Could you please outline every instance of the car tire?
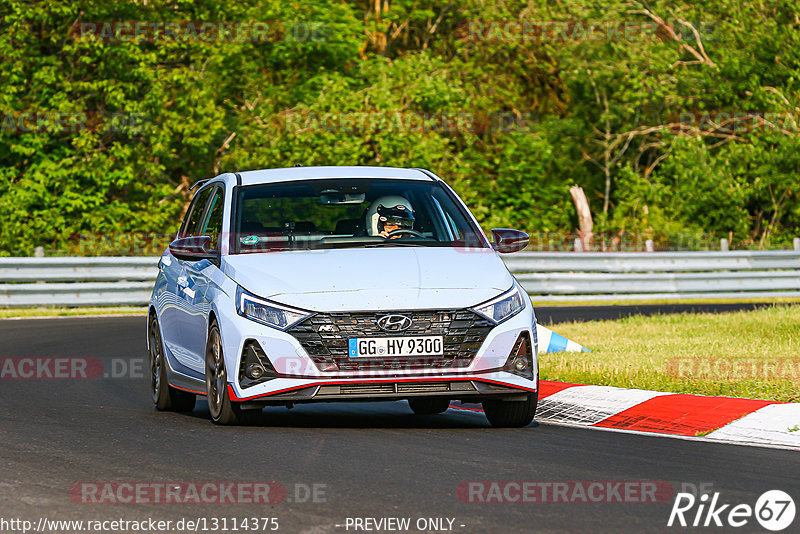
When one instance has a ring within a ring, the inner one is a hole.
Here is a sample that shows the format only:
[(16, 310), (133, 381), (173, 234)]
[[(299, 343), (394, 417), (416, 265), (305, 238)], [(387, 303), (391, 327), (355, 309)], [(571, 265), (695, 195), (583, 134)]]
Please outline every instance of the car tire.
[(157, 317), (152, 314), (148, 332), (149, 340), (149, 349), (151, 392), (153, 402), (157, 410), (162, 411), (189, 412), (193, 411), (197, 395), (176, 389), (169, 385), (162, 339)]
[(254, 422), (260, 414), (260, 410), (243, 410), (230, 400), (228, 389), (227, 377), (219, 327), (216, 322), (212, 322), (209, 331), (206, 347), (206, 390), (210, 414), (213, 422), (220, 425), (248, 424)]
[(528, 395), (527, 400), (519, 401), (488, 400), (482, 402), (483, 407), (485, 414), (491, 425), (495, 427), (512, 428), (517, 428), (526, 426), (532, 422), (536, 412), (538, 400), (538, 391)]
[(450, 399), (444, 398), (416, 398), (414, 399), (408, 399), (408, 403), (412, 411), (417, 415), (429, 415), (440, 414), (447, 410), (450, 404)]

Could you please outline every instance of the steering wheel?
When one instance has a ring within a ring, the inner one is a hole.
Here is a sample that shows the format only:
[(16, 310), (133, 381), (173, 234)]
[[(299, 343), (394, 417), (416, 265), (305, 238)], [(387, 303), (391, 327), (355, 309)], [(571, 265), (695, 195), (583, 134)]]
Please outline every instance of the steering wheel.
[(425, 239), (425, 236), (421, 233), (414, 230), (408, 229), (399, 229), (391, 231), (387, 235), (387, 239), (391, 238), (396, 235), (398, 236), (404, 234), (408, 234), (417, 237)]

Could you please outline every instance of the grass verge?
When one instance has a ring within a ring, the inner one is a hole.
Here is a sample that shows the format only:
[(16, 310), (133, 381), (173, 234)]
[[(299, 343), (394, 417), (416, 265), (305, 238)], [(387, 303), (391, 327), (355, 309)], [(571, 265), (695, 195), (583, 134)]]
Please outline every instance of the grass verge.
[(618, 320), (564, 323), (554, 326), (557, 332), (591, 349), (592, 353), (557, 353), (540, 355), (541, 379), (569, 382), (707, 395), (740, 397), (782, 401), (800, 401), (800, 306), (772, 306), (764, 309), (718, 314), (678, 314), (651, 316), (634, 316)]
[(147, 311), (147, 307), (95, 307), (73, 308), (45, 307), (37, 307), (33, 308), (20, 308), (0, 309), (0, 319), (15, 318), (42, 317), (78, 316), (95, 315), (124, 315), (139, 314), (146, 315)]

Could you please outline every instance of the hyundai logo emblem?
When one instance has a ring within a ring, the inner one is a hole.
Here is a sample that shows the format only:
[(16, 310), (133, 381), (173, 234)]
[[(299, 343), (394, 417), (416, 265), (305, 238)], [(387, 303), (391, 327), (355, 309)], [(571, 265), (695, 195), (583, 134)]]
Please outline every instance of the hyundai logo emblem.
[(394, 314), (392, 315), (387, 315), (379, 318), (377, 324), (383, 330), (389, 332), (398, 332), (406, 330), (411, 327), (412, 321), (408, 316)]

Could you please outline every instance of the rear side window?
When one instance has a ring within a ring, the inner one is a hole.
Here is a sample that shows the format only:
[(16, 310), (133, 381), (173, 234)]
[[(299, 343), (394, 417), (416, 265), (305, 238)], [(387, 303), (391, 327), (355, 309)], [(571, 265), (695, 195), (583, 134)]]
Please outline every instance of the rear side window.
[(208, 199), (213, 188), (206, 188), (198, 193), (195, 197), (185, 219), (181, 232), (181, 237), (187, 237), (201, 235), (198, 231), (200, 228), (201, 219), (204, 213)]

